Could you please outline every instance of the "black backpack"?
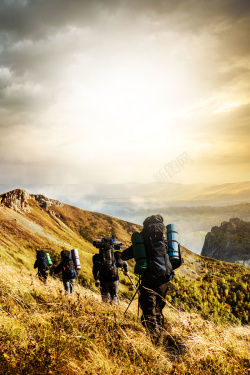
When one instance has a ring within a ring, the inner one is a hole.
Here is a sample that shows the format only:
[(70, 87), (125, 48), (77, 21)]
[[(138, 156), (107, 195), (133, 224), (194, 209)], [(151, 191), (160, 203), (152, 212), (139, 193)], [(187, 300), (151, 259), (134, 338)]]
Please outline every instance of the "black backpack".
[(73, 261), (71, 257), (71, 252), (66, 250), (63, 250), (61, 253), (62, 260), (63, 264), (63, 278), (68, 279), (74, 279), (78, 276), (78, 272), (75, 269), (75, 267)]
[(102, 241), (99, 251), (99, 255), (100, 267), (99, 274), (100, 280), (110, 282), (119, 280), (114, 253), (115, 252), (114, 247), (114, 242), (115, 240), (111, 238), (103, 238)]
[(121, 251), (115, 251), (114, 254), (116, 265), (116, 267), (122, 268), (124, 263), (124, 262), (121, 257), (121, 253), (122, 255)]
[(166, 229), (161, 215), (152, 215), (145, 220), (143, 224), (142, 237), (143, 235), (144, 243), (146, 248), (148, 263), (148, 267), (142, 278), (145, 281), (149, 284), (160, 285), (172, 279), (173, 275), (173, 269), (168, 255), (164, 236)]
[(38, 270), (42, 272), (47, 272), (49, 269), (49, 267), (45, 251), (43, 250), (37, 250), (37, 258)]

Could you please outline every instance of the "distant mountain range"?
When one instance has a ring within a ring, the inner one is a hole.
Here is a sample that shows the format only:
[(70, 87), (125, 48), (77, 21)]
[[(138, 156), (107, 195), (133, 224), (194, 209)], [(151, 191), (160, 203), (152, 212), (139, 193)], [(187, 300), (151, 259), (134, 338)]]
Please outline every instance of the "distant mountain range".
[[(89, 211), (93, 211), (109, 215), (116, 218), (141, 225), (146, 217), (152, 214), (158, 213), (163, 215), (166, 223), (173, 223), (177, 224), (181, 243), (188, 248), (200, 255), (204, 242), (205, 236), (212, 226), (219, 225), (224, 221), (228, 221), (231, 217), (237, 217), (250, 222), (250, 182), (221, 184), (217, 185), (199, 184), (187, 185), (168, 182), (166, 183), (133, 184), (93, 185), (63, 185), (57, 186), (49, 185), (41, 186), (27, 185), (33, 196), (39, 195), (52, 196), (57, 200)], [(0, 191), (7, 187), (7, 185), (0, 185)], [(41, 194), (33, 194), (38, 192)]]
[[(23, 186), (22, 189), (49, 196), (53, 196), (58, 200), (85, 209), (109, 214), (115, 216), (115, 211), (125, 212), (127, 208), (130, 210), (134, 208), (152, 208), (174, 206), (210, 206), (239, 204), (243, 202), (250, 202), (250, 182), (218, 184), (184, 184), (168, 182), (164, 183), (153, 182), (149, 183), (99, 184), (71, 185), (46, 185), (42, 186), (30, 185)], [(3, 193), (11, 189), (10, 185), (2, 184), (0, 187), (0, 193)]]

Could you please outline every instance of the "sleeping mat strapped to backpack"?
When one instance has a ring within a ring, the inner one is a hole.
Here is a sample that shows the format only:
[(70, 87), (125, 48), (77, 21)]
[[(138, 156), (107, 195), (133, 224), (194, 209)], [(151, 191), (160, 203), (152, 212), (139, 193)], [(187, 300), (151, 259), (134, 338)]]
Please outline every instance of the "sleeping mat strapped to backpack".
[(132, 235), (132, 240), (134, 256), (135, 262), (136, 262), (134, 270), (135, 273), (141, 275), (147, 270), (148, 266), (147, 256), (145, 247), (143, 237), (140, 233), (136, 232), (135, 231)]
[(75, 266), (75, 269), (78, 270), (76, 271), (81, 270), (80, 260), (79, 257), (78, 250), (76, 249), (72, 249), (71, 251), (71, 255), (73, 262)]
[(46, 253), (46, 256), (49, 267), (50, 265), (51, 267), (52, 263), (49, 253)]
[(180, 267), (183, 262), (183, 260), (181, 254), (180, 245), (178, 241), (178, 235), (177, 226), (174, 224), (170, 224), (166, 226), (167, 232), (167, 240), (168, 252), (171, 264), (172, 264), (174, 270), (175, 269), (179, 267)]

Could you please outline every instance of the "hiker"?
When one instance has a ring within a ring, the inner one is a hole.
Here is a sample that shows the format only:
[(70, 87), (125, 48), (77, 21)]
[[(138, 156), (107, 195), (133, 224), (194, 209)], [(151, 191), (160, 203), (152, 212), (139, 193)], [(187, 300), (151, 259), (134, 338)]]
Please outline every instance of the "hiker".
[(49, 267), (48, 262), (45, 251), (43, 250), (37, 250), (36, 260), (34, 264), (34, 269), (38, 268), (38, 276), (39, 280), (45, 283), (47, 279), (49, 271)]
[(77, 279), (78, 273), (75, 269), (75, 266), (71, 256), (71, 252), (64, 249), (61, 253), (61, 260), (60, 264), (56, 267), (54, 269), (54, 273), (55, 277), (60, 271), (62, 271), (62, 275), (63, 283), (65, 290), (65, 292), (73, 295), (75, 280), (76, 277)]
[(118, 268), (122, 268), (124, 274), (128, 275), (128, 263), (121, 259), (121, 251), (115, 251), (115, 242), (118, 242), (112, 238), (103, 238), (99, 244), (100, 245), (96, 245), (94, 240), (94, 246), (99, 247), (99, 253), (93, 256), (93, 268), (92, 270), (93, 276), (96, 282), (95, 285), (101, 289), (102, 302), (108, 302), (117, 306), (118, 304), (119, 277)]
[(142, 315), (141, 320), (143, 325), (148, 331), (154, 344), (161, 343), (164, 318), (162, 311), (166, 304), (165, 299), (168, 287), (168, 282), (174, 278), (174, 272), (167, 251), (167, 242), (165, 238), (165, 233), (166, 229), (161, 215), (152, 215), (144, 220), (141, 233), (135, 233), (141, 237), (137, 238), (136, 243), (123, 251), (121, 257), (124, 261), (135, 257), (134, 254), (136, 245), (143, 246), (145, 253), (145, 259), (143, 260), (141, 256), (137, 259), (142, 262), (146, 261), (146, 265), (145, 269), (141, 274), (141, 282), (139, 288), (139, 296), (138, 301), (142, 311)]

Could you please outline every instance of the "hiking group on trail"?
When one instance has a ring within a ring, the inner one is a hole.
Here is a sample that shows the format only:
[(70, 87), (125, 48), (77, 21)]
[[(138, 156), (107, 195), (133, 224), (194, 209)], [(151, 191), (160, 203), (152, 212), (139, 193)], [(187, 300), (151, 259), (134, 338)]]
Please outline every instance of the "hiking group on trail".
[[(100, 251), (92, 257), (93, 264), (92, 273), (95, 281), (95, 285), (100, 288), (102, 301), (118, 306), (119, 276), (118, 268), (122, 268), (123, 272), (129, 279), (136, 291), (125, 313), (138, 292), (138, 314), (140, 306), (142, 313), (141, 320), (143, 325), (149, 333), (153, 343), (161, 343), (164, 320), (162, 310), (166, 304), (165, 299), (168, 288), (168, 284), (174, 277), (174, 270), (182, 265), (183, 261), (178, 240), (178, 234), (176, 226), (172, 224), (165, 226), (162, 215), (153, 215), (144, 219), (142, 232), (134, 232), (132, 235), (132, 245), (121, 252), (122, 243), (118, 241), (113, 237), (94, 240), (93, 245)], [(74, 290), (75, 279), (78, 277), (78, 272), (81, 268), (77, 248), (70, 251), (64, 250), (61, 253), (61, 261), (59, 265), (53, 266), (48, 253), (46, 255), (44, 250), (37, 250), (37, 259), (33, 267), (38, 269), (38, 276), (41, 281), (46, 282), (49, 270), (49, 265), (51, 265), (52, 277), (62, 271), (62, 278), (65, 292), (72, 295)], [(134, 273), (140, 277), (136, 287), (128, 273), (129, 268), (127, 260), (135, 258), (135, 264)]]
[[(57, 266), (53, 265), (52, 264), (49, 254), (44, 252), (44, 250), (37, 250), (37, 258), (34, 265), (34, 268), (38, 268), (38, 275), (39, 279), (45, 283), (47, 279), (49, 271), (51, 271), (52, 277), (62, 271), (62, 278), (65, 292), (73, 295), (74, 289), (75, 280), (78, 276), (78, 272), (81, 268), (77, 249), (73, 249), (70, 251), (64, 249), (61, 253), (61, 263)], [(51, 268), (48, 267), (52, 265), (52, 266)]]

